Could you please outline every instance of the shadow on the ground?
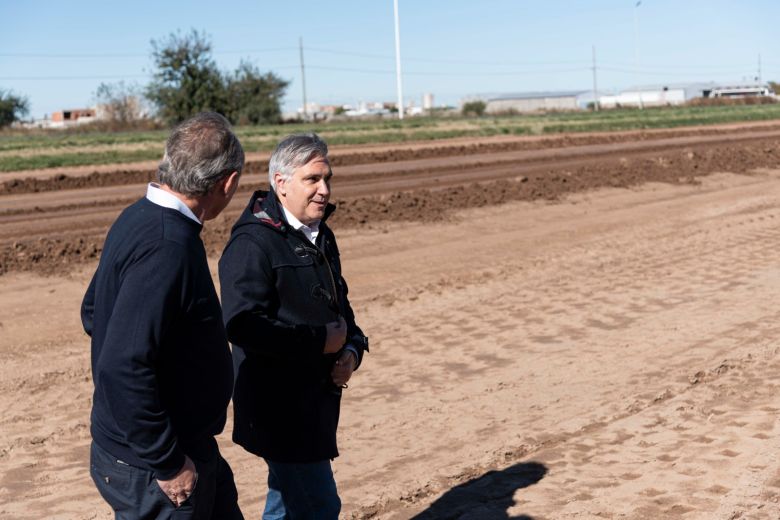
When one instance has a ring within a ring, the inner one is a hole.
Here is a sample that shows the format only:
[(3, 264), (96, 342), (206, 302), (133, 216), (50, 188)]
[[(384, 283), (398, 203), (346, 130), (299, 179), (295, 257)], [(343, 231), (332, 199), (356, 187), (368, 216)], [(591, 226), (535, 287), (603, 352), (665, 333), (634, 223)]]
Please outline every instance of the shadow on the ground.
[(499, 471), (490, 471), (479, 477), (457, 486), (446, 492), (425, 510), (412, 518), (416, 520), (443, 520), (447, 519), (470, 520), (534, 520), (529, 515), (509, 516), (507, 511), (514, 503), (514, 495), (517, 490), (536, 484), (547, 474), (547, 467), (537, 462), (522, 462)]

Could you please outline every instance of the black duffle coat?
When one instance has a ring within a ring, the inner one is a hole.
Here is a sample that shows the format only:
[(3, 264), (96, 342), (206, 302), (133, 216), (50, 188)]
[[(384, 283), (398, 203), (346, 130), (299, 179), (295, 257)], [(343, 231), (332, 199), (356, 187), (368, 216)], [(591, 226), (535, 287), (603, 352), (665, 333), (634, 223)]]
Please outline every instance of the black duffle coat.
[(228, 338), (232, 342), (235, 374), (233, 440), (250, 452), (275, 462), (304, 463), (333, 459), (338, 455), (336, 436), (339, 417), (341, 390), (333, 384), (330, 374), (338, 354), (324, 354), (326, 324), (344, 318), (348, 326), (347, 341), (359, 353), (358, 366), (367, 347), (367, 340), (357, 325), (347, 296), (348, 288), (342, 276), (339, 252), (334, 235), (325, 221), (335, 208), (329, 204), (315, 245), (287, 223), (279, 202), (273, 192), (256, 191), (234, 227), (219, 263), (222, 307)]

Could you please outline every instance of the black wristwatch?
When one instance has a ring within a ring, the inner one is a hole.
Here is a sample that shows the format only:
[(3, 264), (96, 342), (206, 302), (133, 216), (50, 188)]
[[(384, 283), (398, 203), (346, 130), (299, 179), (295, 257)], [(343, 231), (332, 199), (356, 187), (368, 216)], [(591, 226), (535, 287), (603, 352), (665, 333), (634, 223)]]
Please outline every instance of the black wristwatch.
[(367, 336), (360, 335), (356, 335), (351, 337), (348, 343), (353, 345), (356, 347), (360, 347), (363, 351), (368, 352), (369, 350), (369, 341)]

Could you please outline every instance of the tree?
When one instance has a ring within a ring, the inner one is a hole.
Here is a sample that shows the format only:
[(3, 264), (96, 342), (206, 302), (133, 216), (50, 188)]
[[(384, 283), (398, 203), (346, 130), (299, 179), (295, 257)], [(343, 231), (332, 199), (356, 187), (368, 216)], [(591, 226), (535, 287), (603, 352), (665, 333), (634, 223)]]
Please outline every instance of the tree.
[(172, 34), (164, 41), (152, 41), (152, 56), (157, 68), (152, 83), (146, 88), (146, 97), (157, 107), (159, 115), (169, 123), (177, 123), (198, 112), (209, 110), (222, 113), (233, 123), (251, 124), (279, 122), (281, 118), (280, 103), (288, 83), (272, 73), (261, 74), (258, 68), (247, 62), (242, 62), (232, 75), (222, 73), (211, 56), (212, 46), (206, 34), (194, 30), (183, 36), (178, 33)]
[(124, 126), (145, 118), (145, 109), (140, 88), (136, 85), (128, 85), (123, 81), (111, 84), (105, 83), (101, 83), (98, 87), (94, 95), (99, 111), (102, 111), (103, 118), (113, 123)]
[(280, 102), (289, 83), (270, 72), (262, 75), (257, 67), (248, 62), (242, 61), (232, 76), (228, 78), (227, 87), (227, 95), (229, 107), (229, 111), (226, 115), (232, 122), (240, 124), (278, 123), (281, 119)]
[(205, 34), (193, 30), (185, 36), (173, 32), (166, 40), (160, 41), (152, 40), (152, 56), (158, 71), (154, 73), (152, 82), (147, 88), (146, 97), (157, 106), (160, 116), (170, 123), (177, 123), (196, 113), (208, 110), (226, 113), (228, 109), (225, 82), (211, 55), (211, 43)]
[(479, 100), (473, 101), (464, 103), (462, 109), (462, 114), (466, 116), (472, 114), (477, 116), (481, 116), (484, 114), (486, 107), (486, 102)]
[(10, 126), (13, 122), (20, 120), (29, 113), (29, 102), (27, 98), (22, 96), (16, 95), (9, 91), (0, 89), (0, 127)]

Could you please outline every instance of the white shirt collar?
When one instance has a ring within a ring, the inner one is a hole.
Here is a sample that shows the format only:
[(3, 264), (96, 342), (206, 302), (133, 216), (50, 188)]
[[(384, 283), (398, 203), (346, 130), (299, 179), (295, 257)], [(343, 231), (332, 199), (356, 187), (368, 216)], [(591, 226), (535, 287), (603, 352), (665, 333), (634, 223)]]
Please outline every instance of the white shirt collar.
[(306, 237), (314, 244), (318, 235), (320, 220), (313, 221), (311, 225), (306, 225), (301, 222), (285, 207), (280, 203), (285, 215), (287, 222), (295, 229), (303, 232)]
[(170, 193), (160, 188), (159, 184), (152, 182), (148, 184), (146, 197), (150, 202), (163, 207), (176, 210), (199, 224), (203, 224), (183, 201)]

